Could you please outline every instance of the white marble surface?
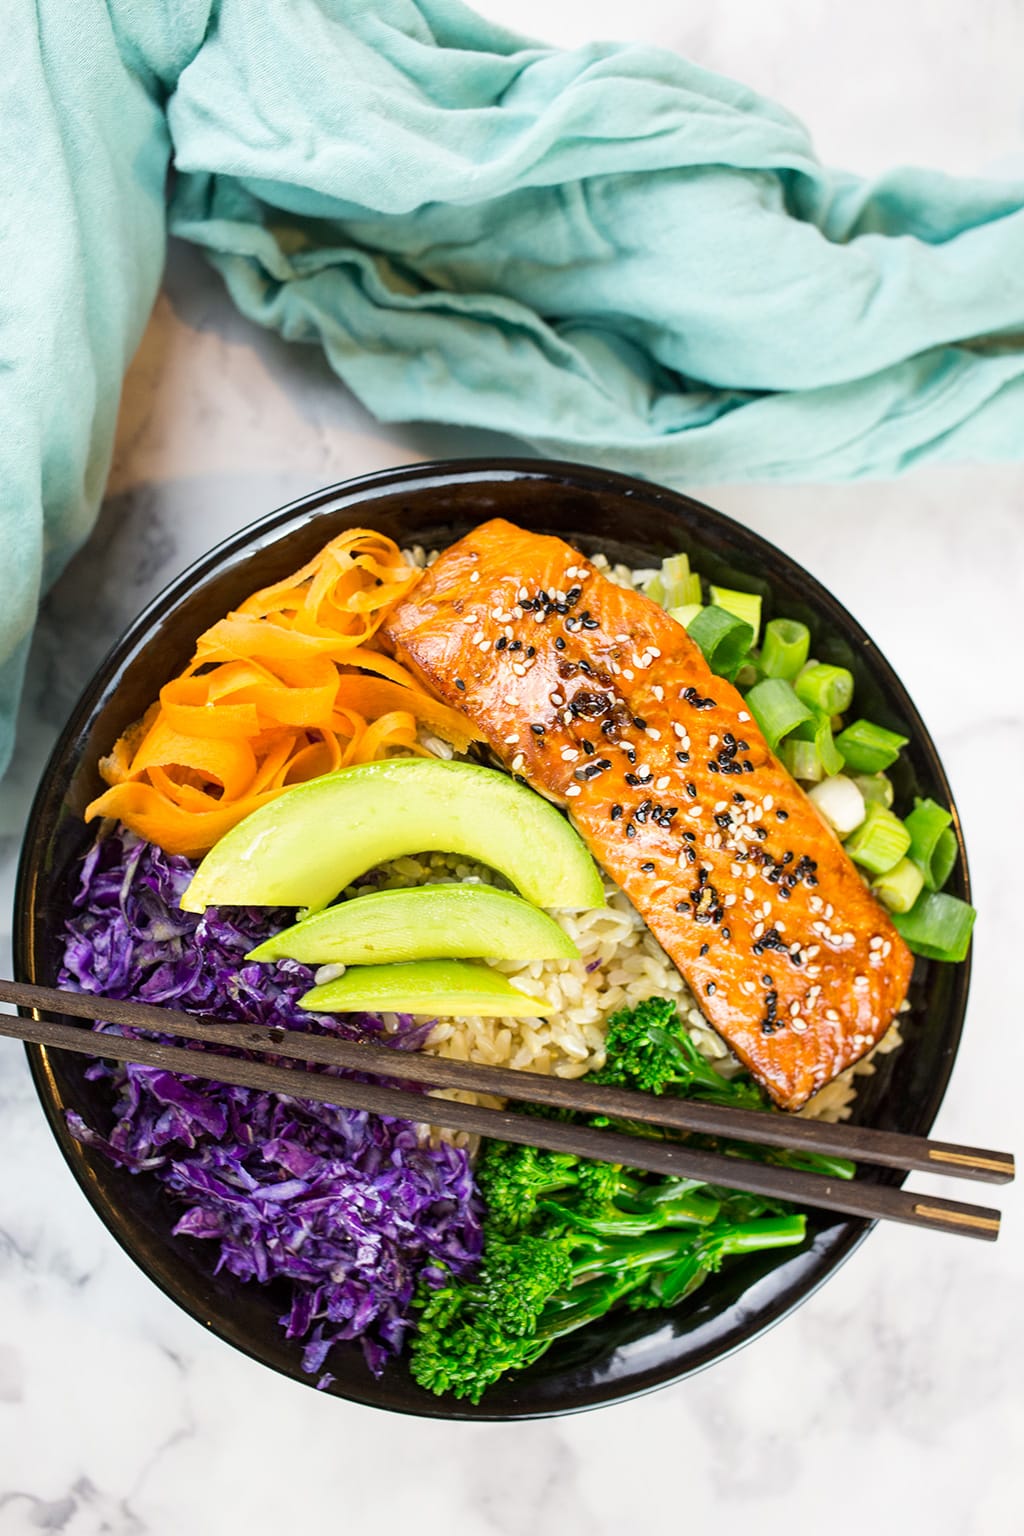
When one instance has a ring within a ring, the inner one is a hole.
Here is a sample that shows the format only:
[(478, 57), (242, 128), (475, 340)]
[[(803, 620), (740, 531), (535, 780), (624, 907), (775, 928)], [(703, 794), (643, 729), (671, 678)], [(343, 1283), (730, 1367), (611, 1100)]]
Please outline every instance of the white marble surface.
[[(816, 1298), (759, 1344), (701, 1377), (631, 1405), (556, 1423), (471, 1428), (384, 1418), (275, 1378), (206, 1335), (135, 1271), (77, 1192), (45, 1128), (18, 1048), (3, 1047), (0, 1068), (0, 1536), (51, 1530), (75, 1536), (278, 1536), (284, 1528), (413, 1530), (428, 1536), (607, 1536), (646, 1525), (750, 1532), (905, 1530), (945, 1536), (1008, 1536), (1022, 1529), (1024, 1435), (1021, 1200), (1008, 1191), (1006, 1232), (997, 1248), (881, 1229)], [(907, 681), (942, 750), (963, 814), (981, 914), (967, 1036), (938, 1128), (946, 1136), (1017, 1147), (1024, 1054), (1019, 1000), (1008, 984), (1021, 930), (1015, 899), (1024, 838), (1004, 799), (1024, 752), (1018, 657), (1024, 596), (1024, 471), (967, 468), (854, 488), (723, 488), (708, 498), (793, 552), (860, 616)], [(13, 863), (25, 810), (53, 736), (98, 657), (148, 597), (215, 540), (298, 493), (378, 466), (505, 445), (463, 432), (379, 427), (335, 384), (317, 355), (256, 332), (231, 311), (216, 281), (190, 251), (174, 250), (158, 308), (126, 387), (116, 462), (98, 534), (50, 598), (38, 637), (15, 768), (0, 790), (0, 968), (7, 969)], [(868, 172), (899, 159), (992, 173), (1024, 165), (1024, 101), (1020, 88), (1024, 6), (1011, 0), (865, 1), (845, 9), (797, 0), (766, 7), (751, 0), (635, 0), (630, 4), (482, 0), (488, 14), (567, 42), (602, 34), (659, 40), (776, 95), (809, 118), (825, 155)]]

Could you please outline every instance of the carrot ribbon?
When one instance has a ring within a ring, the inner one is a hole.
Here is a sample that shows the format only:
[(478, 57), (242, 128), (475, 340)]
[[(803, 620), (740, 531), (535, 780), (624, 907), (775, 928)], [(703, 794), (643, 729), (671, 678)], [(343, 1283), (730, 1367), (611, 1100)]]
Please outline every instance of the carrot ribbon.
[(418, 738), (421, 726), (463, 751), (479, 735), (462, 715), (428, 695), (403, 666), (374, 648), (376, 632), (388, 609), (411, 589), (420, 572), (405, 563), (395, 542), (370, 530), (352, 530), (331, 541), (312, 561), (286, 579), (257, 592), (200, 636), (190, 665), (161, 689), (158, 702), (118, 740), (99, 768), (109, 788), (88, 806), (85, 818), (113, 817), (170, 853), (200, 856), (245, 816), (295, 784), (349, 765), (397, 755), (431, 755)]

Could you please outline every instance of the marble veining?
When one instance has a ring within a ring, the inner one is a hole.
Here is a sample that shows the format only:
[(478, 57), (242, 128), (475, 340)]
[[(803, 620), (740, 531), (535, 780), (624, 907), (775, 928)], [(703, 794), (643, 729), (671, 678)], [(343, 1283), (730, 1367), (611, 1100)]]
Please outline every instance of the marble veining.
[[(817, 1296), (757, 1345), (689, 1382), (619, 1408), (545, 1424), (459, 1426), (382, 1417), (278, 1379), (207, 1335), (134, 1270), (77, 1191), (44, 1124), (18, 1047), (2, 1045), (0, 1063), (0, 1536), (43, 1531), (79, 1536), (276, 1536), (284, 1528), (414, 1530), (421, 1536), (611, 1536), (648, 1525), (776, 1535), (815, 1528), (850, 1536), (868, 1526), (949, 1536), (1009, 1536), (1021, 1529), (1023, 1240), (1020, 1195), (1001, 1191), (1007, 1226), (998, 1247), (880, 1229)], [(141, 606), (184, 566), (248, 520), (314, 487), (387, 465), (456, 453), (524, 450), (481, 433), (376, 424), (335, 382), (318, 354), (254, 330), (233, 311), (199, 256), (175, 247), (162, 294), (125, 389), (117, 453), (99, 529), (48, 598), (36, 641), (15, 763), (0, 789), (0, 970), (7, 974), (15, 858), (28, 803), (57, 731), (100, 657)], [(900, 672), (933, 731), (959, 800), (981, 916), (965, 1042), (938, 1126), (941, 1135), (1018, 1149), (1024, 1056), (1019, 1003), (1008, 985), (1021, 927), (1010, 898), (1024, 857), (1020, 818), (993, 818), (993, 797), (1021, 774), (1024, 716), (1017, 661), (1024, 596), (1024, 471), (1009, 466), (929, 472), (890, 485), (717, 488), (708, 498), (792, 552), (855, 611)], [(824, 154), (867, 173), (900, 159), (1001, 174), (1024, 166), (1019, 68), (1024, 9), (1010, 0), (980, 0), (968, 13), (956, 0), (896, 7), (873, 0), (842, 15), (796, 0), (765, 9), (746, 0), (638, 1), (625, 16), (607, 0), (549, 6), (480, 0), (488, 15), (572, 42), (592, 34), (665, 42), (776, 95), (811, 121)]]

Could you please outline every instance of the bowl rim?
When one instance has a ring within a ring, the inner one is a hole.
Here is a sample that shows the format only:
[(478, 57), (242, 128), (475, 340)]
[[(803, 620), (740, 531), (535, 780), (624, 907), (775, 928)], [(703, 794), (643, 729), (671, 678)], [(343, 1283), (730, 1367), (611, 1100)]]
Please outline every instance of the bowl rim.
[[(619, 472), (567, 461), (540, 458), (479, 456), (419, 462), (366, 473), (314, 490), (256, 518), (192, 562), (155, 594), (107, 651), (81, 693), (49, 755), (26, 820), (15, 885), (12, 940), (15, 977), (34, 980), (31, 892), (38, 875), (37, 854), (45, 842), (39, 831), (49, 825), (65, 790), (56, 791), (60, 773), (76, 742), (122, 672), (145, 643), (155, 622), (170, 612), (204, 579), (275, 542), (280, 529), (302, 516), (372, 501), (405, 486), (418, 490), (462, 484), (541, 480), (588, 492), (615, 491), (665, 505), (670, 515), (696, 514), (702, 524), (743, 540), (754, 553), (765, 551), (800, 573), (808, 605), (829, 624), (854, 632), (882, 672), (894, 706), (906, 720), (952, 815), (965, 900), (971, 897), (970, 873), (960, 820), (945, 770), (930, 733), (897, 673), (856, 618), (813, 574), (762, 534), (688, 494)], [(864, 1218), (847, 1218), (827, 1230), (840, 1233), (816, 1259), (816, 1268), (764, 1309), (755, 1309), (724, 1347), (710, 1346), (706, 1357), (679, 1369), (671, 1361), (653, 1365), (624, 1389), (612, 1378), (578, 1391), (572, 1404), (498, 1411), (452, 1399), (437, 1398), (437, 1408), (381, 1400), (381, 1392), (333, 1394), (360, 1405), (411, 1417), (470, 1422), (501, 1422), (554, 1418), (632, 1400), (686, 1379), (731, 1356), (788, 1317), (814, 1295), (862, 1243), (878, 1223)], [(130, 1230), (98, 1199), (77, 1144), (64, 1123), (45, 1048), (26, 1044), (28, 1064), (44, 1115), (78, 1186), (112, 1237), (152, 1284), (207, 1331), (265, 1368), (282, 1370), (247, 1344), (229, 1337), (200, 1307), (158, 1276), (132, 1244)], [(974, 948), (958, 967), (949, 1007), (949, 1045), (917, 1113), (926, 1134), (941, 1108), (961, 1042), (969, 992)], [(297, 1373), (291, 1379), (313, 1387), (313, 1379)]]

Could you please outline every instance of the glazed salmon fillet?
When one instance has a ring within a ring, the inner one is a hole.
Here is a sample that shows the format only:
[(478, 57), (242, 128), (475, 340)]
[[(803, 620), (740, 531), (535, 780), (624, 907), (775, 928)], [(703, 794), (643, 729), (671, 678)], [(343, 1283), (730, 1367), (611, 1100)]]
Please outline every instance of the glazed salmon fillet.
[(568, 544), (494, 519), (446, 550), (387, 618), (382, 634), (398, 655), (435, 693), (470, 718), (507, 769), (564, 806), (599, 863), (628, 896), (687, 981), (707, 1019), (780, 1107), (793, 1110), (872, 1048), (888, 1028), (906, 993), (913, 961), (909, 951), (814, 805), (775, 758), (736, 688), (713, 673), (686, 630), (643, 594), (617, 586)]

